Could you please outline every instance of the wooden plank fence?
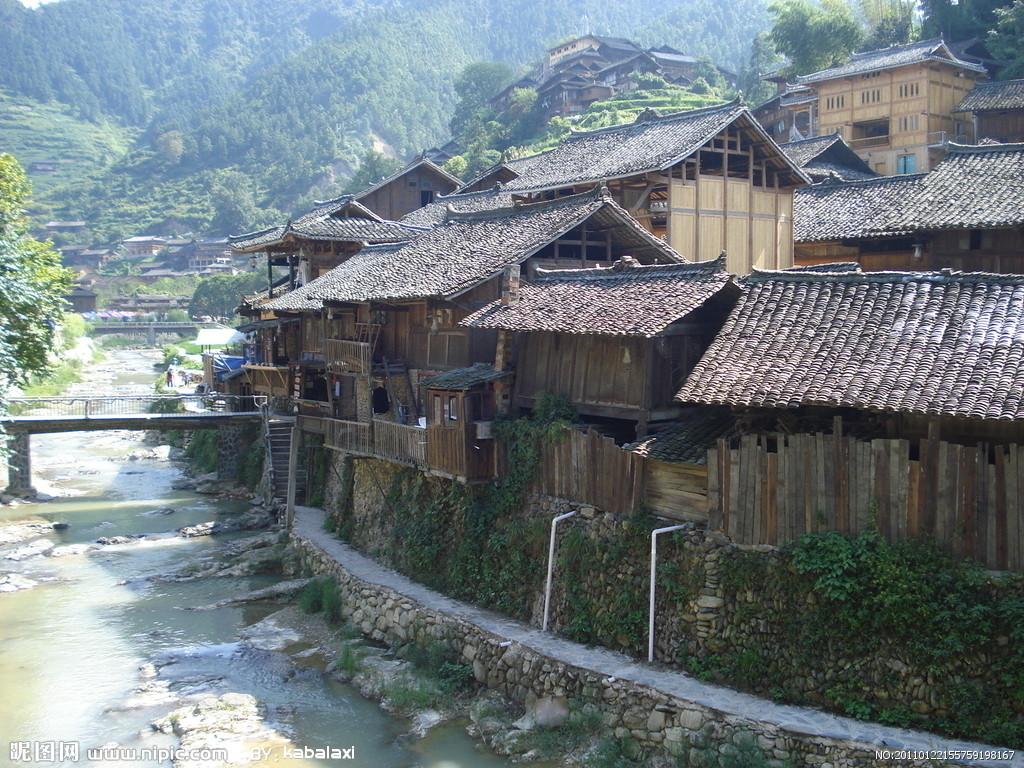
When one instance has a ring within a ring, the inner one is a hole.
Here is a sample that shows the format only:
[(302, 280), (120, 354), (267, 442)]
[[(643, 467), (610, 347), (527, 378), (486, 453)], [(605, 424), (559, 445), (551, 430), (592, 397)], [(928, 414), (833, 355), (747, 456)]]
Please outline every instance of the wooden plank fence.
[(377, 457), (399, 462), (416, 465), (421, 465), (425, 463), (427, 450), (427, 429), (418, 427), (400, 424), (382, 419), (373, 418), (373, 452)]
[(590, 505), (618, 514), (631, 514), (642, 500), (644, 481), (643, 458), (616, 445), (613, 439), (602, 435), (594, 430), (569, 429), (566, 437), (545, 445), (533, 490), (537, 493), (564, 498)]
[(895, 439), (860, 440), (839, 434), (746, 435), (732, 441), (722, 440), (709, 452), (708, 471), (709, 526), (744, 544), (781, 544), (807, 533), (834, 531), (857, 534), (875, 525), (886, 539), (892, 541), (921, 536), (932, 538), (953, 556), (974, 558), (992, 570), (1024, 570), (1024, 450), (1018, 444), (965, 446), (933, 439), (914, 441)]

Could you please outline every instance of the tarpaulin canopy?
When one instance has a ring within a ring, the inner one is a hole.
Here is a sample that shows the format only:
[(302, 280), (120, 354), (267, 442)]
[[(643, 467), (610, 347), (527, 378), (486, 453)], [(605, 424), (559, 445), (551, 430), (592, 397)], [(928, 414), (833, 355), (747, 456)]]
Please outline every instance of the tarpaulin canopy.
[(244, 340), (244, 336), (236, 330), (232, 328), (204, 328), (199, 330), (197, 338), (192, 343), (201, 347), (224, 347)]

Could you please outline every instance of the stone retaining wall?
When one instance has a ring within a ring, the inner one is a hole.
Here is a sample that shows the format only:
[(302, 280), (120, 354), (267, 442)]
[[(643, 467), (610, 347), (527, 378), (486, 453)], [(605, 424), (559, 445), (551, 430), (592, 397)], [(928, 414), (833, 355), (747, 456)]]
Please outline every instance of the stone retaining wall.
[[(425, 605), (395, 590), (357, 578), (313, 540), (313, 536), (293, 530), (290, 543), (306, 571), (338, 579), (342, 617), (356, 625), (368, 639), (390, 645), (443, 643), (473, 669), (477, 681), (526, 706), (543, 697), (564, 696), (581, 704), (590, 702), (601, 707), (605, 726), (619, 738), (632, 737), (647, 754), (666, 753), (685, 757), (684, 765), (748, 764), (728, 760), (762, 756), (766, 766), (815, 765), (831, 768), (880, 765), (889, 761), (876, 758), (877, 745), (865, 742), (786, 730), (771, 722), (736, 715), (675, 696), (632, 680), (621, 680), (551, 656), (521, 642), (511, 641), (464, 619)], [(946, 763), (923, 760), (897, 760), (898, 765), (935, 768)]]

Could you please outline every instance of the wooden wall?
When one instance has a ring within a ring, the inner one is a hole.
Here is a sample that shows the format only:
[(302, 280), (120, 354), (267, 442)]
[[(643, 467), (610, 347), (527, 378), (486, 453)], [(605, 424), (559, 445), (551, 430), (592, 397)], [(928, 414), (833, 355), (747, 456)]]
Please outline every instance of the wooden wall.
[(918, 441), (881, 439), (860, 441), (853, 437), (821, 434), (742, 436), (734, 447), (722, 439), (708, 457), (709, 526), (744, 544), (781, 544), (807, 533), (834, 531), (856, 534), (871, 528), (874, 514), (881, 534), (890, 541), (929, 536), (953, 556), (975, 558), (989, 569), (1024, 570), (1024, 448), (1015, 444), (966, 446), (926, 438)]
[(1015, 110), (999, 112), (983, 112), (977, 114), (977, 132), (978, 138), (990, 138), (1005, 142), (1019, 142), (1024, 141), (1024, 110)]
[(695, 179), (672, 179), (669, 191), (669, 242), (676, 251), (694, 260), (714, 259), (725, 249), (727, 257), (727, 270), (736, 274), (748, 274), (754, 266), (771, 270), (793, 266), (792, 208), (793, 204), (793, 190), (758, 187), (746, 180), (699, 174)]
[(424, 201), (424, 195), (431, 196), (447, 195), (454, 191), (457, 185), (428, 167), (419, 166), (396, 178), (380, 188), (364, 196), (358, 197), (357, 201), (384, 219), (394, 221), (409, 213), (422, 207), (431, 200)]
[(531, 401), (545, 391), (565, 397), (576, 407), (585, 409), (586, 405), (640, 410), (645, 407), (645, 383), (647, 375), (647, 357), (651, 342), (643, 338), (545, 333), (523, 334), (519, 355), (516, 380), (516, 396)]

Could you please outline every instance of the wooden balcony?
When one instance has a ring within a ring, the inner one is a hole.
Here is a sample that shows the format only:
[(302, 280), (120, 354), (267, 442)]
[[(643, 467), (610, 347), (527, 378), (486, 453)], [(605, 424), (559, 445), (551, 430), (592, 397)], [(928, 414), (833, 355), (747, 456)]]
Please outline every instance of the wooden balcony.
[(471, 424), (467, 427), (446, 427), (432, 426), (427, 428), (427, 463), (430, 469), (436, 473), (471, 483), (489, 481), (494, 475), (494, 440), (476, 438), (476, 424)]
[(374, 454), (380, 458), (419, 466), (426, 463), (427, 451), (427, 429), (415, 426), (409, 426), (374, 418), (373, 423), (373, 436)]
[(324, 436), (324, 445), (331, 448), (366, 455), (374, 455), (374, 448), (372, 440), (371, 425), (366, 423), (328, 418), (323, 418), (321, 422)]
[(254, 393), (279, 397), (287, 397), (290, 393), (290, 370), (288, 366), (244, 365), (247, 374)]
[(326, 339), (325, 359), (328, 369), (331, 373), (342, 374), (370, 375), (372, 363), (372, 345), (368, 343), (337, 339)]
[(849, 143), (852, 149), (863, 149), (875, 147), (881, 147), (888, 146), (890, 142), (890, 135), (884, 135), (882, 136), (876, 136), (857, 138), (851, 139)]

